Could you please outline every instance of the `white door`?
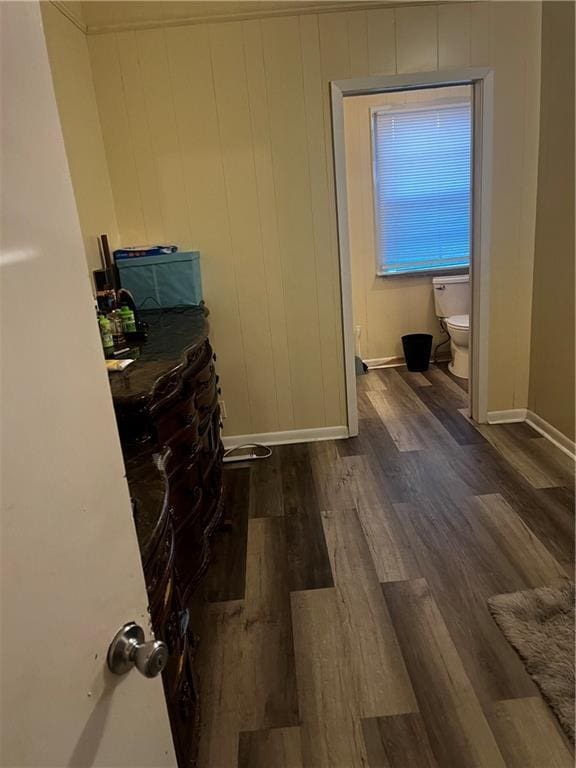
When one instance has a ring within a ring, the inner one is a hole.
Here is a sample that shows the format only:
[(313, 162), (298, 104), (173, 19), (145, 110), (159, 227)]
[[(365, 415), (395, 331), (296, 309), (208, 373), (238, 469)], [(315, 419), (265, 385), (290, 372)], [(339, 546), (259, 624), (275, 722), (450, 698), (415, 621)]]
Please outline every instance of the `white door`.
[(106, 670), (106, 650), (119, 625), (136, 619), (149, 634), (145, 589), (109, 389), (97, 329), (78, 220), (57, 112), (38, 2), (1, 3), (1, 128), (2, 132), (0, 297), (1, 303), (1, 562), (1, 766), (58, 766), (160, 767), (176, 765), (160, 677), (148, 680), (135, 669), (120, 678)]

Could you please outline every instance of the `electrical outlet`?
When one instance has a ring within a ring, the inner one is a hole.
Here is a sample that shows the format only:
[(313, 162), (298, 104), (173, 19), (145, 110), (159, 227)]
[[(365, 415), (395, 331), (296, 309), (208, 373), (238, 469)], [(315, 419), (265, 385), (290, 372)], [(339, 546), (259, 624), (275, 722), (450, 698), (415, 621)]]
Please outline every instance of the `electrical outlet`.
[(225, 402), (223, 399), (220, 399), (219, 402), (221, 416), (222, 420), (226, 419), (227, 417), (227, 412)]

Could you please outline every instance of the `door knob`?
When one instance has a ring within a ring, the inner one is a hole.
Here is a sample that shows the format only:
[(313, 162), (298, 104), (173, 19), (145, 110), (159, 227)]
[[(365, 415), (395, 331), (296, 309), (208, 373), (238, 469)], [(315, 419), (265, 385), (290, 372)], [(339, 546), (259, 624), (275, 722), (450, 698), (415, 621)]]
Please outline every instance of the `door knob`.
[(127, 673), (134, 665), (145, 677), (154, 678), (165, 668), (168, 658), (168, 648), (164, 642), (156, 640), (145, 642), (143, 629), (134, 622), (129, 622), (118, 631), (108, 649), (107, 660), (109, 669), (115, 674), (121, 675)]

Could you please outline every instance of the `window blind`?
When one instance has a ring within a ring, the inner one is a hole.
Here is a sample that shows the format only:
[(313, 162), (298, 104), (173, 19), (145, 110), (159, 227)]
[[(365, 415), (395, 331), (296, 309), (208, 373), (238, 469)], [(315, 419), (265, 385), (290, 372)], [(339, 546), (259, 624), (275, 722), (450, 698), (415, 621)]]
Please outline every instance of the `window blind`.
[(373, 152), (375, 207), (378, 258), (377, 271), (380, 275), (442, 270), (469, 266), (470, 261), (471, 221), (471, 103), (440, 104), (373, 111)]

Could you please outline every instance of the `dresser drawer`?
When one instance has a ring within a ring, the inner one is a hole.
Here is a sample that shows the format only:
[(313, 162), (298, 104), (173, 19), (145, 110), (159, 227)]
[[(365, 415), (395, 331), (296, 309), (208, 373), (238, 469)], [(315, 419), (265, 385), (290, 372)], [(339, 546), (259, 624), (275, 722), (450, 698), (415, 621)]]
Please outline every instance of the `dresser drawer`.
[(175, 560), (175, 547), (172, 526), (170, 521), (168, 534), (161, 540), (155, 553), (150, 559), (145, 572), (145, 579), (151, 615), (155, 620), (159, 620), (168, 607), (173, 588), (173, 575)]
[(200, 463), (196, 461), (180, 468), (171, 478), (169, 488), (169, 513), (171, 517), (178, 543), (180, 543), (179, 530), (197, 515), (203, 501), (203, 477)]
[(165, 470), (167, 475), (171, 479), (185, 468), (190, 469), (194, 464), (200, 452), (200, 446), (198, 434), (197, 423), (193, 424), (180, 430), (167, 440), (165, 446), (170, 449), (170, 455), (166, 463)]
[(197, 729), (199, 724), (200, 712), (196, 682), (191, 664), (186, 659), (178, 687), (173, 696), (173, 705), (174, 721), (173, 726), (176, 732), (176, 744), (179, 755), (186, 756), (185, 766), (192, 766), (196, 764), (196, 751)]
[(151, 409), (151, 415), (156, 431), (159, 443), (165, 445), (179, 433), (183, 429), (187, 427), (195, 427), (197, 430), (199, 426), (199, 416), (193, 398), (185, 394), (184, 390), (179, 390), (178, 394), (165, 401), (158, 407)]

